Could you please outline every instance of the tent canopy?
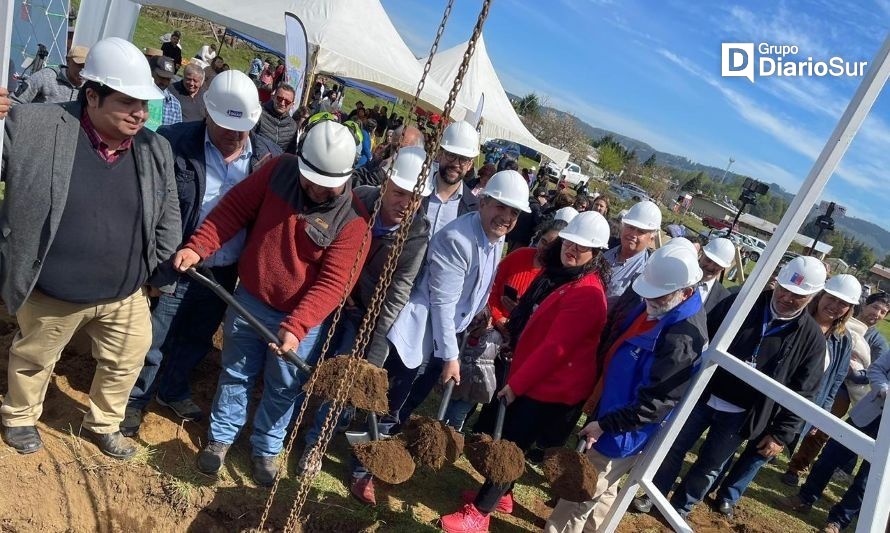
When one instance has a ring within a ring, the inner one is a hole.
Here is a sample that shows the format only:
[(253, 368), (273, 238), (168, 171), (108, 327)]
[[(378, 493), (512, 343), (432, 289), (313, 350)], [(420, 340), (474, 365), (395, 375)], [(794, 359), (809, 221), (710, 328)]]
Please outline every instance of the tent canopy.
[(236, 37), (241, 40), (250, 43), (256, 48), (260, 49), (261, 51), (271, 53), (280, 57), (284, 57), (284, 53), (282, 50), (278, 50), (263, 41), (241, 32), (235, 30), (231, 28), (226, 28), (225, 35), (230, 35)]
[[(263, 0), (261, 10), (253, 3), (242, 0), (145, 0), (144, 3), (191, 13), (226, 26), (264, 42), (272, 49), (285, 50), (285, 32), (284, 11), (292, 12), (303, 22), (312, 54), (316, 53), (316, 71), (339, 77), (354, 79), (405, 99), (413, 97), (423, 69), (401, 38), (378, 0)], [(427, 105), (441, 110), (447, 98), (447, 93), (437, 82), (428, 79), (422, 101)]]
[[(520, 120), (504, 90), (488, 55), (484, 39), (480, 36), (464, 77), (458, 98), (458, 103), (468, 116), (474, 112), (481, 96), (484, 92), (482, 136), (488, 138), (501, 138), (521, 144), (542, 153), (562, 168), (569, 159), (568, 152), (543, 144), (534, 137)], [(454, 47), (437, 53), (434, 57), (429, 74), (444, 87), (450, 88), (456, 76), (468, 44), (464, 42)], [(417, 62), (422, 67), (426, 62), (426, 58)]]

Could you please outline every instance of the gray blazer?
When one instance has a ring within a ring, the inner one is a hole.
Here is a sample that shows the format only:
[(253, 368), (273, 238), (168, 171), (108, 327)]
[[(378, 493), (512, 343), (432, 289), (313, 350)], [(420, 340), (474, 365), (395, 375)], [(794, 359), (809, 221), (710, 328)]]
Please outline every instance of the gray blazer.
[(857, 427), (864, 427), (882, 415), (885, 399), (880, 396), (882, 392), (886, 397), (890, 384), (890, 352), (886, 352), (880, 357), (871, 363), (866, 373), (871, 385), (871, 390), (863, 399), (856, 403), (850, 412), (849, 417)]
[[(62, 104), (39, 104), (14, 106), (5, 122), (2, 172), (6, 187), (5, 198), (0, 210), (0, 292), (10, 313), (15, 313), (28, 297), (37, 282), (43, 262), (56, 234), (65, 205), (79, 136), (81, 106), (76, 102)], [(143, 204), (143, 232), (147, 246), (143, 252), (151, 273), (149, 284), (170, 292), (176, 276), (169, 264), (159, 267), (175, 253), (181, 241), (181, 226), (171, 147), (164, 138), (143, 128), (135, 137), (133, 147)]]

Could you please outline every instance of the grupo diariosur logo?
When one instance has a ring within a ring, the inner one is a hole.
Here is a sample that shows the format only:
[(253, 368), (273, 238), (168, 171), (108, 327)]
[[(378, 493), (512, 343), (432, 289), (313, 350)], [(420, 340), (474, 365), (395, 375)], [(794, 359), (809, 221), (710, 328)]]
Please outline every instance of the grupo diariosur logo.
[(849, 61), (839, 56), (833, 56), (825, 60), (815, 59), (810, 56), (803, 57), (797, 45), (778, 45), (766, 43), (743, 43), (722, 43), (721, 66), (721, 76), (726, 77), (746, 77), (754, 84), (756, 77), (859, 77), (865, 75), (868, 61)]

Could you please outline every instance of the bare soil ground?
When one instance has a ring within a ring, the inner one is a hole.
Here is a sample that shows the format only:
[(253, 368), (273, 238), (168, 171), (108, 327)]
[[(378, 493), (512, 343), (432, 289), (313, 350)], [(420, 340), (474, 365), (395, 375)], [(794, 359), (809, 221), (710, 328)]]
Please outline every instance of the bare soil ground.
[[(218, 480), (202, 475), (194, 467), (194, 457), (206, 438), (206, 422), (180, 422), (154, 404), (147, 413), (138, 441), (143, 447), (135, 459), (123, 463), (102, 456), (93, 445), (77, 437), (80, 421), (88, 405), (88, 394), (94, 366), (88, 347), (68, 348), (57, 366), (47, 393), (40, 428), (46, 449), (27, 456), (20, 456), (10, 448), (0, 443), (0, 532), (214, 532), (243, 531), (257, 526), (269, 490), (256, 487), (250, 479), (249, 445), (244, 437), (232, 448), (226, 467)], [(480, 477), (464, 458), (437, 473), (420, 466), (412, 479), (399, 486), (378, 485), (378, 507), (369, 509), (350, 498), (344, 481), (348, 474), (348, 449), (341, 434), (330, 445), (322, 474), (317, 478), (304, 511), (304, 531), (334, 531), (341, 533), (365, 531), (407, 532), (434, 531), (438, 515), (456, 510), (461, 489), (478, 487)], [(726, 521), (703, 505), (691, 515), (696, 531), (732, 531), (742, 533), (781, 531), (811, 531), (824, 520), (824, 504), (805, 521), (773, 509), (775, 501), (790, 490), (777, 482), (778, 470), (761, 474), (769, 482), (754, 486), (738, 508), (736, 520)], [(515, 488), (516, 506), (512, 516), (495, 515), (490, 529), (494, 532), (539, 530), (550, 511), (545, 502), (551, 499), (539, 468), (529, 468)], [(298, 445), (288, 463), (289, 477), (283, 481), (267, 526), (276, 531), (283, 527), (297, 486), (293, 473), (301, 451)], [(206, 410), (211, 404), (219, 368), (217, 352), (201, 364), (193, 399)], [(15, 330), (14, 320), (4, 313), (0, 315), (0, 392), (7, 389), (7, 351)], [(618, 531), (622, 533), (670, 531), (652, 516), (627, 514)]]

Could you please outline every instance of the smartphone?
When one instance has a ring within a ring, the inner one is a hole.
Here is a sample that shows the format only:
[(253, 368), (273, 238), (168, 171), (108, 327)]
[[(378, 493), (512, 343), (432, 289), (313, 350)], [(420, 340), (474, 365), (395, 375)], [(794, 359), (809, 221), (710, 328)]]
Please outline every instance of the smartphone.
[(514, 301), (518, 301), (519, 299), (518, 293), (517, 289), (513, 287), (508, 285), (504, 285), (503, 290), (503, 294)]

